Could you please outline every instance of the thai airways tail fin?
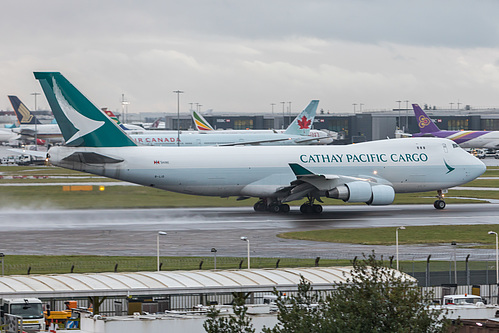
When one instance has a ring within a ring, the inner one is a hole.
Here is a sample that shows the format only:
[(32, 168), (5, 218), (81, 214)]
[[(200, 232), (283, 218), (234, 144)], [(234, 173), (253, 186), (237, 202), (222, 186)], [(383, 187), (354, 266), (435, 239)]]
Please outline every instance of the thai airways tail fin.
[(18, 120), (21, 125), (34, 124), (41, 124), (41, 123), (31, 111), (26, 107), (24, 103), (23, 104), (17, 96), (15, 96), (9, 95), (8, 97), (13, 107), (15, 113)]
[(59, 72), (34, 72), (35, 77), (40, 83), (65, 140), (67, 146), (82, 147), (113, 147), (136, 146), (135, 142), (122, 131), (116, 123), (94, 105), (79, 91)]
[(191, 110), (191, 115), (195, 125), (196, 129), (201, 132), (206, 131), (213, 131), (214, 129), (204, 117), (200, 114), (193, 110)]
[(413, 108), (419, 128), (421, 133), (428, 133), (439, 132), (440, 130), (427, 115), (420, 107), (418, 104), (412, 104)]
[(319, 100), (312, 100), (309, 104), (294, 120), (288, 127), (284, 133), (290, 135), (299, 135), (308, 136), (315, 117), (317, 108), (318, 106)]

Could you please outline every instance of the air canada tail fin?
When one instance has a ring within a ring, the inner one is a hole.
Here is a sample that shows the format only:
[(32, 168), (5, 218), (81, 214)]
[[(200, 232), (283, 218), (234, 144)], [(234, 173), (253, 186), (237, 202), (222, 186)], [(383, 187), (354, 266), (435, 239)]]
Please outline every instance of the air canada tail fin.
[(82, 94), (59, 72), (34, 72), (35, 77), (40, 83), (65, 140), (67, 146), (84, 147), (113, 147), (136, 146), (133, 140), (124, 133), (113, 120), (112, 120), (94, 105)]
[(412, 104), (416, 119), (421, 133), (430, 133), (439, 132), (440, 130), (427, 115), (420, 107), (418, 104)]
[(19, 98), (16, 96), (9, 95), (8, 97), (13, 107), (15, 113), (18, 120), (21, 125), (34, 124), (41, 124), (41, 122), (37, 119), (25, 105), (25, 104), (21, 102)]
[(290, 135), (301, 135), (308, 136), (315, 117), (317, 108), (318, 106), (319, 100), (312, 100), (309, 104), (295, 119), (288, 127), (284, 133)]
[(204, 117), (200, 114), (193, 110), (191, 110), (191, 115), (195, 125), (196, 129), (201, 132), (206, 131), (213, 131), (214, 129)]

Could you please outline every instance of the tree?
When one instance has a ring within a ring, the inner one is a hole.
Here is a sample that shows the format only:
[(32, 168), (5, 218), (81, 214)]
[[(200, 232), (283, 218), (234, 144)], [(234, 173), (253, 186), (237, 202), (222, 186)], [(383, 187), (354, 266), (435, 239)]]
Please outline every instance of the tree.
[(254, 333), (255, 331), (250, 319), (246, 315), (248, 309), (245, 305), (245, 296), (238, 294), (234, 297), (233, 306), (234, 315), (224, 316), (220, 316), (220, 311), (213, 306), (211, 306), (207, 314), (208, 318), (203, 324), (205, 331), (209, 333)]
[(312, 333), (333, 332), (440, 332), (446, 331), (443, 319), (439, 319), (442, 311), (428, 307), (431, 295), (423, 295), (415, 283), (407, 279), (397, 271), (385, 267), (382, 260), (377, 260), (374, 253), (354, 262), (350, 277), (344, 282), (339, 283), (336, 289), (321, 299), (314, 295), (310, 284), (302, 277), (297, 295), (287, 299), (279, 296), (277, 302), (279, 310), (278, 323), (274, 328), (264, 328), (265, 333), (297, 333), (308, 332)]

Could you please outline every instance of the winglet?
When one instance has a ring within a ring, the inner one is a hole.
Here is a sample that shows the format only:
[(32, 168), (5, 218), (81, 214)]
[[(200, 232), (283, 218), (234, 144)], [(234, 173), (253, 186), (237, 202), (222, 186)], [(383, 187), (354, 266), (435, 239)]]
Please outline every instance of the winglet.
[(113, 147), (136, 146), (135, 142), (122, 131), (116, 123), (94, 105), (80, 92), (59, 72), (34, 72), (35, 77), (40, 83), (65, 140), (67, 146), (88, 147)]
[(311, 175), (315, 175), (312, 172), (300, 165), (296, 163), (289, 163), (289, 165), (296, 176), (302, 176)]
[(439, 132), (440, 130), (426, 114), (420, 107), (418, 104), (412, 104), (419, 128), (421, 133), (430, 133)]
[(312, 100), (309, 104), (294, 120), (288, 127), (284, 133), (291, 135), (301, 135), (308, 136), (314, 120), (319, 101), (320, 100)]
[(9, 95), (8, 97), (12, 105), (17, 118), (20, 124), (24, 125), (31, 124), (41, 124), (41, 123), (20, 100), (17, 96), (15, 96)]
[(214, 129), (204, 117), (200, 114), (193, 110), (191, 110), (192, 119), (193, 119), (195, 126), (198, 131), (213, 131)]

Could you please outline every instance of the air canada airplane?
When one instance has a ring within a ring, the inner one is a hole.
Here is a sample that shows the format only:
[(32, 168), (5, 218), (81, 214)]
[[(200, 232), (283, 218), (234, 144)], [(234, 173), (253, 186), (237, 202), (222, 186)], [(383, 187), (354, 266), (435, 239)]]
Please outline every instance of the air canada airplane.
[(261, 198), (254, 206), (255, 211), (289, 212), (290, 208), (287, 202), (307, 198), (306, 202), (300, 206), (300, 211), (306, 214), (322, 212), (322, 198), (340, 199), (346, 202), (363, 202), (370, 205), (387, 205), (392, 203), (396, 192), (418, 192), (436, 190), (439, 198), (434, 205), (438, 210), (445, 207), (442, 190), (469, 182), (485, 172), (485, 165), (478, 159), (467, 153), (456, 144), (446, 139), (420, 138), (415, 140), (401, 139), (382, 140), (343, 146), (275, 146), (262, 147), (248, 146), (226, 147), (165, 147), (139, 146), (113, 121), (87, 99), (67, 80), (59, 72), (35, 72), (65, 138), (67, 145), (50, 148), (48, 155), (50, 162), (55, 165), (152, 187), (187, 194), (226, 197), (234, 196), (240, 199), (254, 197)]
[(191, 110), (191, 115), (196, 128), (200, 133), (217, 134), (233, 134), (237, 133), (245, 136), (253, 134), (276, 134), (299, 135), (309, 136), (315, 138), (320, 138), (317, 140), (310, 140), (311, 144), (331, 144), (337, 136), (337, 133), (333, 132), (327, 133), (326, 131), (311, 129), (315, 117), (316, 109), (310, 114), (305, 113), (306, 108), (302, 113), (301, 112), (286, 129), (276, 130), (277, 129), (269, 130), (223, 130), (219, 131), (215, 130), (203, 116), (194, 110)]
[(126, 132), (134, 141), (142, 145), (165, 146), (198, 146), (215, 145), (222, 146), (245, 145), (295, 145), (326, 144), (332, 142), (324, 132), (324, 138), (316, 136), (309, 136), (310, 128), (314, 118), (319, 100), (312, 100), (309, 104), (292, 123), (287, 130), (281, 133), (274, 131), (234, 131), (230, 130), (226, 131), (205, 131), (201, 132), (195, 131), (166, 131), (161, 130), (147, 131), (136, 131), (134, 130)]
[(440, 130), (421, 108), (418, 104), (412, 104), (420, 132), (411, 135), (414, 137), (420, 137), (424, 136), (431, 137), (447, 138), (457, 143), (463, 148), (488, 148), (495, 149), (499, 148), (499, 131), (479, 131), (459, 130), (461, 131), (453, 130), (454, 131), (446, 130)]

